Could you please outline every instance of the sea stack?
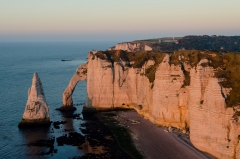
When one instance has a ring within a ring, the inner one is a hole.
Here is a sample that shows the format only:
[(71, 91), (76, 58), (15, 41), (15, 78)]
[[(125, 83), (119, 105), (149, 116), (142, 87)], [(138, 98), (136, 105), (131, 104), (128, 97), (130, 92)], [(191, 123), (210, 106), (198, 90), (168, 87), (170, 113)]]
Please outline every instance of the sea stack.
[(33, 76), (32, 82), (32, 86), (29, 88), (28, 93), (28, 98), (25, 109), (23, 115), (22, 120), (19, 124), (18, 126), (21, 127), (26, 127), (37, 126), (41, 125), (46, 126), (50, 125), (49, 108), (46, 101), (42, 84), (39, 77), (38, 78), (38, 74), (35, 72)]

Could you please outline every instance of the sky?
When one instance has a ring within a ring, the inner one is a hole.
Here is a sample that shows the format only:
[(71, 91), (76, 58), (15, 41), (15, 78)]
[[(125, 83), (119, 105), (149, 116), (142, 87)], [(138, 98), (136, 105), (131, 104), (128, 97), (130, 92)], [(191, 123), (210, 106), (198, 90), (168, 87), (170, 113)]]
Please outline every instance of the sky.
[(148, 39), (153, 38), (192, 35), (240, 35), (240, 0), (150, 0), (62, 0), (0, 0), (0, 41), (112, 41), (128, 41), (140, 39)]

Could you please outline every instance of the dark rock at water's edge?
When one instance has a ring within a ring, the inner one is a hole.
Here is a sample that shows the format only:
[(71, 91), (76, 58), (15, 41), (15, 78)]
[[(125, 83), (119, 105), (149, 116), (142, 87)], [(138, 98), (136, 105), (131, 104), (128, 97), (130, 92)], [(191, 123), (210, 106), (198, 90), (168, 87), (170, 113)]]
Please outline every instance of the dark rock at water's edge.
[(76, 107), (70, 106), (60, 106), (62, 107), (55, 109), (63, 112), (66, 111), (75, 111), (76, 109)]
[(65, 121), (55, 121), (57, 122), (53, 122), (53, 125), (55, 129), (60, 129), (60, 126), (58, 125), (68, 123)]
[(28, 120), (22, 119), (22, 120), (18, 125), (19, 128), (30, 127), (38, 127), (40, 126), (47, 127), (51, 125), (51, 123), (49, 119), (40, 119)]
[(119, 107), (113, 108), (96, 108), (98, 109), (91, 107), (92, 108), (88, 107), (85, 107), (84, 105), (82, 112), (82, 114), (89, 114), (98, 112), (102, 112), (117, 111), (130, 110), (134, 110), (134, 109), (129, 107), (123, 108)]
[(85, 141), (85, 137), (79, 133), (75, 132), (70, 132), (67, 136), (66, 134), (57, 138), (56, 140), (58, 144), (58, 146), (63, 146), (65, 144), (67, 145), (78, 146), (84, 143)]
[[(93, 111), (95, 110), (90, 108), (91, 112), (83, 113), (83, 118), (86, 122), (82, 123), (81, 126), (80, 130), (84, 135), (85, 139), (84, 143), (80, 144), (78, 148), (87, 153), (82, 156), (78, 156), (72, 158), (82, 158), (122, 158), (127, 159), (134, 158), (129, 154), (127, 153), (120, 147), (109, 128), (98, 118), (98, 115), (100, 115), (98, 111)], [(78, 134), (76, 137), (80, 137), (81, 138)]]
[(84, 106), (82, 112), (83, 115), (86, 114), (96, 113), (97, 112), (96, 108), (89, 108)]
[[(35, 139), (26, 144), (29, 147), (37, 148), (40, 150), (37, 152), (32, 152), (36, 155), (45, 155), (48, 159), (48, 155), (54, 156), (55, 153), (62, 153), (62, 148), (63, 150), (65, 145), (74, 146), (82, 152), (77, 156), (73, 156), (73, 158), (122, 158), (126, 159), (135, 158), (126, 152), (118, 145), (116, 140), (114, 136), (108, 127), (99, 119), (98, 115), (101, 115), (102, 112), (89, 113), (85, 114), (78, 113), (74, 113), (74, 111), (67, 111), (59, 113), (64, 117), (62, 121), (54, 121), (50, 122), (51, 126), (51, 129), (47, 128), (47, 133), (51, 133), (46, 137), (42, 137)], [(77, 120), (84, 120), (84, 122), (80, 122), (79, 129), (64, 129), (68, 127), (60, 126), (66, 124), (69, 122), (64, 120), (65, 117), (72, 118), (73, 123)], [(29, 131), (34, 132), (34, 130), (45, 130), (46, 127), (40, 127), (40, 129), (38, 124), (38, 127), (32, 128), (29, 130), (27, 127), (26, 130)], [(36, 123), (36, 121), (34, 122), (25, 121), (22, 123)], [(61, 134), (56, 134), (56, 132), (59, 133)], [(25, 130), (24, 128), (20, 130)], [(121, 131), (118, 132), (121, 133)]]
[[(62, 135), (58, 136), (51, 137), (50, 139), (43, 139), (35, 141), (27, 145), (29, 146), (48, 147), (47, 151), (38, 155), (46, 155), (50, 154), (53, 155), (59, 152), (58, 147), (67, 145), (72, 146), (76, 146), (84, 154), (78, 154), (81, 156), (76, 156), (72, 158), (121, 158), (128, 159), (133, 158), (123, 150), (119, 146), (110, 130), (106, 127), (97, 116), (98, 112), (90, 114), (84, 114), (83, 117), (85, 122), (81, 123), (80, 129), (79, 127), (80, 132), (75, 130), (64, 130)], [(67, 121), (54, 121), (53, 124), (54, 125), (53, 129), (58, 129), (58, 128), (59, 124), (65, 124)], [(73, 112), (63, 112), (62, 115), (67, 114), (70, 118), (71, 113), (74, 120), (76, 118), (74, 117), (82, 114), (73, 114)], [(54, 147), (55, 140), (57, 143), (56, 147)]]

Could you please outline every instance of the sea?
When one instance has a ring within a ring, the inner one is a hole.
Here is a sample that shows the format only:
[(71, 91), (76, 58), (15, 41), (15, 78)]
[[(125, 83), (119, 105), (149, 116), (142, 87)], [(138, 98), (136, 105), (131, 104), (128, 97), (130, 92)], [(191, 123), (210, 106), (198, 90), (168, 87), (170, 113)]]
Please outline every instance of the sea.
[[(0, 42), (0, 159), (11, 158), (27, 159), (30, 158), (70, 158), (83, 155), (84, 153), (76, 147), (66, 145), (62, 146), (58, 146), (56, 142), (54, 144), (55, 149), (57, 149), (57, 152), (49, 155), (40, 155), (47, 147), (32, 146), (28, 145), (32, 142), (38, 140), (51, 138), (52, 135), (56, 137), (62, 135), (64, 129), (71, 129), (74, 131), (79, 132), (79, 125), (85, 121), (83, 120), (72, 120), (74, 119), (64, 117), (56, 108), (62, 107), (62, 94), (79, 65), (87, 62), (87, 53), (91, 50), (105, 50), (117, 43), (112, 41), (110, 42)], [(50, 121), (67, 121), (67, 124), (60, 125), (62, 129), (53, 129), (53, 125), (46, 129), (36, 128), (19, 129), (18, 125), (22, 118), (28, 96), (28, 90), (31, 86), (32, 78), (34, 72), (37, 72), (42, 83), (47, 103), (48, 103), (50, 112)], [(86, 99), (86, 81), (79, 82), (73, 94), (73, 103), (81, 103), (77, 107), (76, 113), (81, 114), (82, 108)]]

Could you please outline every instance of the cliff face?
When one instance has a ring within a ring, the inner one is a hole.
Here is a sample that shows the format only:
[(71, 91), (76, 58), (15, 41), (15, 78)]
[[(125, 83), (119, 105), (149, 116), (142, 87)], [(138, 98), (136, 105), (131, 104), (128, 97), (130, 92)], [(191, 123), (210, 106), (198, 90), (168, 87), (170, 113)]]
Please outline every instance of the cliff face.
[(107, 50), (123, 50), (129, 52), (134, 52), (142, 50), (149, 51), (153, 50), (151, 46), (150, 48), (150, 46), (143, 43), (135, 42), (122, 42), (124, 43), (119, 43), (112, 47)]
[[(157, 67), (152, 95), (152, 103), (151, 108), (149, 112), (151, 116), (150, 120), (161, 125), (172, 126), (181, 127), (183, 118), (182, 113), (186, 114), (187, 112), (182, 112), (182, 107), (188, 106), (185, 104), (184, 97), (184, 92), (185, 88), (181, 89), (184, 80), (184, 76), (183, 72), (179, 66), (169, 65), (169, 59), (170, 59), (169, 55), (166, 55), (162, 63), (160, 63), (158, 67)], [(182, 98), (179, 98), (179, 94), (180, 96)], [(183, 101), (178, 101), (181, 99)]]
[[(215, 75), (222, 65), (220, 58), (213, 54), (208, 54), (206, 59), (204, 53), (197, 54), (193, 53), (187, 55), (169, 54), (164, 54), (162, 59), (153, 53), (141, 54), (114, 52), (109, 52), (102, 53), (92, 52), (88, 53), (87, 74), (87, 98), (86, 107), (99, 109), (124, 108), (130, 107), (135, 109), (140, 114), (154, 123), (159, 125), (168, 126), (172, 126), (180, 128), (185, 132), (190, 132), (190, 138), (195, 147), (201, 150), (209, 153), (219, 158), (240, 158), (240, 148), (239, 144), (240, 128), (240, 123), (239, 119), (240, 109), (238, 106), (232, 107), (227, 107), (226, 103), (232, 88), (224, 88), (220, 83), (226, 80), (224, 73), (220, 79)], [(219, 67), (213, 62), (218, 61)], [(199, 59), (197, 57), (204, 57)]]
[(190, 75), (191, 77), (191, 84), (189, 88), (189, 104), (188, 108), (189, 112), (190, 130), (190, 137), (192, 142), (197, 148), (201, 150), (209, 153), (220, 158), (239, 158), (239, 152), (236, 151), (239, 140), (238, 138), (239, 132), (240, 127), (238, 122), (234, 121), (232, 118), (234, 114), (233, 108), (226, 108), (225, 97), (222, 87), (219, 84), (219, 79), (213, 77), (214, 73), (212, 67), (203, 67), (199, 65), (195, 69), (191, 69)]
[(124, 61), (113, 62), (99, 58), (92, 53), (88, 53), (88, 62), (87, 85), (87, 94), (88, 98), (86, 103), (87, 107), (93, 107), (99, 109), (107, 108), (126, 107), (142, 105), (149, 105), (150, 100), (149, 96), (151, 93), (150, 84), (146, 76), (141, 75), (143, 69), (135, 69), (127, 66), (128, 62)]

